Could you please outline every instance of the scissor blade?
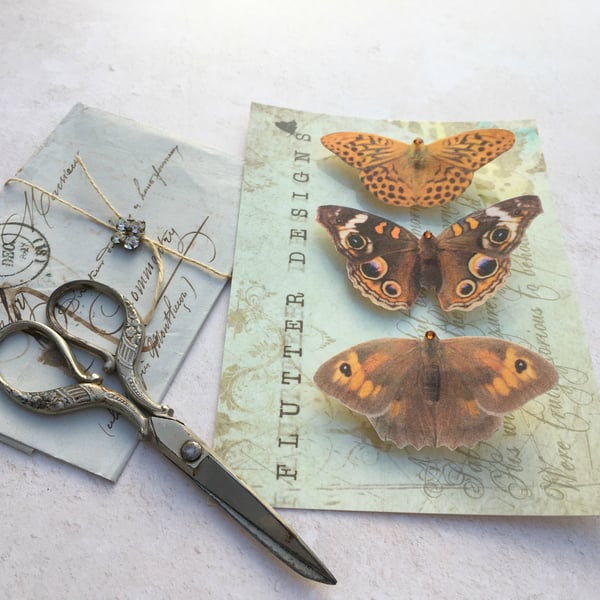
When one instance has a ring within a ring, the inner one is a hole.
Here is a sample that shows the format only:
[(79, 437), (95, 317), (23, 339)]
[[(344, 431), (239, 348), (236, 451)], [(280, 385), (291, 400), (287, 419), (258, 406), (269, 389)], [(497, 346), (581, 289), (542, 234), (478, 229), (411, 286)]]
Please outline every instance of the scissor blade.
[(274, 554), (296, 571), (305, 577), (328, 584), (336, 584), (336, 579), (301, 539), (270, 506), (266, 504), (213, 455), (209, 455), (202, 461), (193, 479), (200, 487)]
[[(151, 417), (150, 419), (156, 442), (161, 452), (190, 477), (196, 484), (277, 557), (294, 570), (303, 576), (322, 583), (335, 584), (336, 580), (332, 574), (301, 539), (267, 503), (262, 500), (240, 479), (217, 458), (203, 442), (184, 425), (176, 420), (159, 417)], [(201, 450), (200, 456), (192, 461), (193, 453), (185, 453), (187, 461), (182, 457), (182, 447), (193, 448), (195, 443)]]

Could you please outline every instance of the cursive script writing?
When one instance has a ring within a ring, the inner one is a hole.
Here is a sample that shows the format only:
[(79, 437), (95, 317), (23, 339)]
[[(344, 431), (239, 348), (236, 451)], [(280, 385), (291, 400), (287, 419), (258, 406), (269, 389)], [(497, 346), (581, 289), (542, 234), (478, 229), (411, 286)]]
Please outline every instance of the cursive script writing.
[(556, 443), (556, 449), (557, 455), (555, 460), (551, 463), (540, 457), (542, 465), (540, 469), (541, 480), (540, 487), (548, 497), (560, 500), (564, 498), (567, 491), (578, 491), (577, 479), (575, 474), (576, 470), (575, 461), (571, 452), (571, 444), (559, 439)]
[[(189, 292), (184, 290), (180, 292), (174, 300), (168, 295), (164, 294), (162, 298), (162, 315), (160, 328), (151, 333), (147, 337), (148, 352), (151, 358), (158, 358), (160, 355), (160, 350), (163, 344), (174, 324), (181, 310), (191, 313), (191, 308), (185, 303)], [(189, 280), (185, 279), (186, 282), (191, 286)]]
[(158, 166), (152, 165), (152, 173), (143, 187), (139, 180), (137, 178), (133, 178), (133, 182), (136, 189), (141, 200), (145, 201), (147, 195), (154, 184), (159, 181), (166, 187), (167, 183), (162, 176), (162, 173), (165, 167), (172, 158), (175, 153), (177, 153), (181, 156), (178, 146), (176, 144), (168, 153)]
[(481, 479), (467, 472), (460, 463), (448, 460), (426, 458), (410, 457), (410, 461), (420, 467), (418, 475), (423, 484), (423, 492), (428, 496), (432, 498), (439, 497), (444, 491), (461, 489), (468, 498), (482, 498), (485, 489)]
[(440, 496), (444, 491), (461, 489), (468, 498), (479, 498), (483, 496), (487, 488), (484, 482), (485, 475), (495, 488), (507, 494), (513, 499), (520, 500), (528, 498), (531, 494), (531, 490), (525, 482), (519, 475), (524, 469), (521, 463), (520, 450), (516, 447), (509, 447), (502, 451), (489, 443), (481, 442), (476, 449), (462, 448), (456, 449), (456, 459), (443, 459), (410, 457), (410, 461), (421, 467), (418, 476), (423, 483), (423, 492), (430, 497)]
[(558, 429), (575, 432), (587, 432), (590, 428), (590, 423), (584, 418), (571, 410), (565, 408), (563, 399), (562, 386), (559, 385), (548, 392), (545, 398), (537, 399), (533, 399), (521, 409), (537, 420)]
[(63, 171), (53, 191), (53, 195), (59, 196), (64, 186), (78, 165), (77, 155), (73, 159), (73, 160)]

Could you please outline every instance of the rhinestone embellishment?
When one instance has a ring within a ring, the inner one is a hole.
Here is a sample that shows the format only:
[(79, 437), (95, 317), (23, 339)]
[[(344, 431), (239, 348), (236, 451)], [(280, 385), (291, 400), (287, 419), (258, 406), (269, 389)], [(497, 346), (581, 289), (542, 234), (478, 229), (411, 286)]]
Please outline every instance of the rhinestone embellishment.
[(111, 240), (115, 245), (120, 244), (127, 250), (134, 250), (139, 246), (144, 236), (145, 230), (145, 221), (138, 221), (130, 218), (128, 219), (120, 218), (117, 223), (115, 229), (115, 233), (112, 235)]

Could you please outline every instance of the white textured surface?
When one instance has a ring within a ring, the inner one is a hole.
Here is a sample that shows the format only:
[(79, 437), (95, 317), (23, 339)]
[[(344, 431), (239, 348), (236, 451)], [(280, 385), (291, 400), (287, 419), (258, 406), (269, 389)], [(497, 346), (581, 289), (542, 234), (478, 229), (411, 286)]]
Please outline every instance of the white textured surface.
[[(600, 10), (595, 2), (490, 0), (486, 2), (381, 0), (377, 2), (310, 1), (290, 3), (172, 0), (168, 3), (136, 0), (33, 0), (27, 3), (2, 0), (0, 23), (0, 178), (11, 176), (77, 100), (147, 123), (177, 136), (242, 156), (250, 100), (314, 111), (382, 118), (451, 120), (537, 118), (597, 373), (600, 362), (600, 320), (597, 315), (599, 240), (597, 233), (599, 169)], [(113, 485), (36, 453), (31, 457), (0, 445), (0, 598), (363, 598), (596, 598), (599, 585), (600, 519), (551, 519), (473, 518), (288, 511), (284, 514), (339, 578), (335, 589), (306, 582), (278, 564), (215, 507), (207, 505), (197, 490), (148, 446), (140, 444), (118, 485)], [(211, 316), (171, 391), (168, 401), (197, 432), (212, 440), (227, 299), (225, 295)]]

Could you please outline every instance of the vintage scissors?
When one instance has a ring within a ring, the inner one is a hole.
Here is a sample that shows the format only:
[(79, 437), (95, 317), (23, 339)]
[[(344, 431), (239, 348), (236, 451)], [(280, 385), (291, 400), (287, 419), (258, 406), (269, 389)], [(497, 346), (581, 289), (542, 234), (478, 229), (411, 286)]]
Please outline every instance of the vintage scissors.
[[(46, 314), (50, 326), (34, 321), (15, 321), (0, 329), (0, 341), (18, 331), (40, 336), (53, 343), (66, 362), (70, 372), (77, 383), (40, 392), (27, 392), (17, 389), (0, 376), (0, 387), (14, 400), (29, 409), (48, 414), (58, 414), (94, 406), (103, 406), (122, 414), (137, 427), (141, 438), (153, 442), (159, 451), (195, 482), (200, 488), (277, 557), (301, 575), (322, 583), (335, 584), (337, 580), (308, 547), (271, 507), (260, 498), (213, 454), (204, 442), (181, 422), (173, 417), (172, 410), (152, 400), (145, 391), (137, 372), (144, 340), (144, 326), (135, 306), (124, 296), (114, 289), (98, 282), (87, 280), (79, 280), (66, 283), (55, 290), (47, 301)], [(58, 315), (65, 312), (57, 301), (70, 292), (80, 292), (87, 288), (116, 300), (123, 307), (124, 319), (121, 336), (114, 355), (68, 332), (59, 322)], [(103, 386), (101, 375), (85, 372), (72, 353), (68, 342), (102, 358), (106, 372), (115, 371), (125, 391), (125, 395)]]

